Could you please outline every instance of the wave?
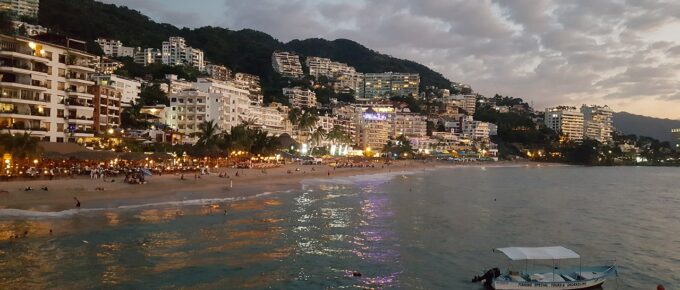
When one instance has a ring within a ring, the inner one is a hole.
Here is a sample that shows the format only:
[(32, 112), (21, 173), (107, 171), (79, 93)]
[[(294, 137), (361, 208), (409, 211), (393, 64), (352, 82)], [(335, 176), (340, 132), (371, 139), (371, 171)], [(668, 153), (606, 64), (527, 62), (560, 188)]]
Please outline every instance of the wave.
[(287, 189), (286, 191), (268, 192), (263, 192), (258, 194), (245, 196), (220, 198), (191, 199), (178, 201), (168, 201), (149, 203), (139, 204), (123, 205), (114, 207), (98, 208), (89, 208), (71, 209), (60, 211), (42, 211), (15, 209), (10, 208), (4, 209), (0, 209), (0, 219), (17, 218), (41, 219), (50, 218), (64, 218), (79, 215), (83, 215), (105, 211), (120, 210), (132, 210), (144, 208), (179, 206), (191, 206), (208, 205), (218, 203), (232, 202), (250, 199), (254, 199), (269, 195), (276, 193), (284, 193), (292, 191)]
[(433, 169), (420, 169), (418, 170), (410, 170), (387, 172), (380, 173), (362, 174), (342, 177), (332, 178), (323, 178), (305, 179), (301, 181), (303, 186), (308, 185), (331, 184), (335, 184), (348, 185), (364, 183), (371, 182), (384, 182), (389, 181), (399, 176), (412, 175), (428, 171)]

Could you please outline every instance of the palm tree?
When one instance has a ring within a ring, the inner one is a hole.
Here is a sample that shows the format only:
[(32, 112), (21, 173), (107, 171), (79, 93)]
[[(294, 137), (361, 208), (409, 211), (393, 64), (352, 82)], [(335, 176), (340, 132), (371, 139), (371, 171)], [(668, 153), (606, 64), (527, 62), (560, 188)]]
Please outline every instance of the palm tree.
[(311, 134), (313, 129), (315, 128), (316, 124), (319, 120), (319, 117), (315, 109), (306, 109), (303, 113), (299, 119), (298, 123), (298, 127), (300, 131), (307, 131)]
[(217, 124), (212, 120), (210, 121), (205, 121), (199, 125), (199, 130), (198, 134), (199, 138), (197, 144), (202, 145), (214, 145), (217, 140), (219, 133), (219, 128)]
[(291, 123), (294, 127), (295, 126), (299, 125), (299, 122), (302, 115), (302, 110), (298, 108), (292, 108), (288, 113), (288, 119)]
[(332, 129), (326, 134), (326, 138), (332, 142), (336, 142), (341, 144), (350, 143), (351, 143), (351, 139), (344, 131), (341, 126), (337, 125), (334, 125)]
[(7, 134), (0, 134), (0, 149), (5, 153), (9, 153), (16, 159), (23, 159), (31, 157), (35, 157), (39, 155), (41, 150), (38, 144), (38, 139), (34, 138), (28, 133), (15, 135)]

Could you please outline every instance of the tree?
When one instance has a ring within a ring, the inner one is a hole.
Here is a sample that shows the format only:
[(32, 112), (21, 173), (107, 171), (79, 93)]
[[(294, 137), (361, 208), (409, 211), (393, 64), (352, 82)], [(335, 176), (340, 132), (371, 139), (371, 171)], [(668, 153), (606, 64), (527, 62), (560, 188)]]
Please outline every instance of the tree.
[(334, 142), (342, 144), (348, 144), (352, 142), (351, 138), (345, 133), (341, 126), (337, 125), (334, 125), (332, 129), (326, 134), (326, 138), (332, 142)]
[(166, 93), (160, 89), (160, 84), (156, 83), (152, 84), (143, 86), (140, 95), (140, 99), (139, 104), (140, 102), (143, 106), (147, 106), (164, 105), (169, 106), (170, 104), (169, 100)]
[(9, 153), (16, 159), (22, 159), (39, 156), (41, 149), (38, 144), (38, 139), (34, 138), (28, 133), (19, 134), (15, 135), (5, 133), (0, 135), (0, 148), (4, 152)]
[(212, 120), (210, 121), (205, 121), (198, 126), (200, 131), (198, 133), (199, 139), (197, 142), (197, 144), (205, 146), (211, 145), (215, 145), (216, 142), (219, 135), (219, 128), (217, 124)]
[(302, 110), (298, 108), (294, 108), (290, 109), (287, 116), (289, 121), (290, 121), (293, 126), (298, 126), (299, 124), (300, 119), (302, 115)]
[(383, 147), (383, 153), (389, 154), (391, 155), (395, 155), (401, 158), (407, 158), (413, 156), (413, 149), (409, 139), (403, 135), (401, 135), (394, 140), (389, 140)]

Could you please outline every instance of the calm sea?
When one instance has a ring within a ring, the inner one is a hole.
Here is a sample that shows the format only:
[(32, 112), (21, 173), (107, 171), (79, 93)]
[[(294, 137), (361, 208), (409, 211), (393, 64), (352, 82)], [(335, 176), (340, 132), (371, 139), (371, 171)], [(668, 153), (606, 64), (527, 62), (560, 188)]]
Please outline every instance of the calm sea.
[[(33, 233), (54, 230), (54, 235), (0, 243), (0, 289), (232, 289), (352, 289), (365, 287), (411, 289), (481, 289), (480, 285), (469, 283), (471, 277), (490, 267), (509, 267), (505, 257), (491, 251), (497, 247), (562, 245), (581, 253), (584, 264), (599, 264), (615, 259), (619, 267), (619, 277), (606, 283), (604, 289), (655, 289), (656, 284), (664, 284), (668, 290), (680, 286), (680, 168), (518, 166), (514, 167), (459, 167), (403, 174), (397, 173), (321, 181), (309, 180), (296, 189), (247, 199), (198, 205), (194, 202), (89, 212), (61, 217), (37, 217), (19, 220), (0, 219), (0, 232), (29, 230)], [(351, 272), (361, 272), (361, 277), (354, 277)]]

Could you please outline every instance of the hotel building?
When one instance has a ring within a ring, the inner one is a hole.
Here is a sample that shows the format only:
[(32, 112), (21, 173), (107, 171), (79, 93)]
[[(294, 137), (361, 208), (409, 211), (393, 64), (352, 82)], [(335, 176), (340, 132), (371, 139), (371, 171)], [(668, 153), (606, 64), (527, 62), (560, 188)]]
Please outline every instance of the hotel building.
[(583, 114), (584, 122), (584, 138), (593, 139), (605, 144), (612, 142), (614, 129), (613, 124), (613, 111), (607, 106), (592, 106), (582, 105), (580, 110)]
[(395, 138), (401, 135), (408, 137), (423, 137), (427, 135), (427, 117), (419, 114), (413, 113), (403, 113), (399, 112), (392, 115), (391, 122), (391, 126), (390, 137)]
[(206, 73), (208, 73), (209, 74), (211, 78), (222, 81), (228, 81), (231, 77), (231, 71), (227, 67), (222, 65), (209, 64), (205, 66)]
[(90, 75), (95, 71), (90, 65), (97, 57), (85, 52), (85, 42), (64, 38), (52, 38), (49, 42), (15, 36), (0, 35), (0, 128), (8, 130), (13, 133), (27, 132), (43, 141), (58, 142), (74, 141), (78, 137), (93, 137), (93, 128), (94, 96), (90, 92), (89, 87), (95, 84), (90, 79)]
[(0, 11), (8, 11), (11, 15), (16, 16), (23, 16), (33, 18), (37, 18), (39, 10), (39, 0), (0, 0)]
[(170, 37), (169, 40), (162, 43), (161, 56), (162, 63), (168, 65), (185, 65), (194, 67), (203, 72), (205, 68), (204, 59), (204, 54), (202, 50), (193, 48), (188, 46), (184, 38), (180, 37)]
[(546, 126), (564, 136), (566, 140), (579, 142), (583, 140), (584, 134), (584, 114), (573, 107), (563, 107), (547, 108), (545, 112), (544, 122)]
[(295, 87), (293, 88), (283, 88), (283, 95), (288, 98), (290, 103), (292, 107), (297, 108), (306, 108), (304, 107), (311, 108), (317, 106), (317, 101), (316, 96), (314, 92), (307, 89), (303, 89), (299, 87)]
[(420, 80), (419, 74), (409, 73), (402, 73), (386, 72), (384, 73), (367, 73), (363, 75), (364, 82), (358, 96), (365, 99), (391, 97), (394, 96), (418, 96)]
[(274, 70), (278, 73), (285, 77), (292, 78), (296, 79), (303, 78), (304, 75), (300, 61), (299, 56), (289, 52), (281, 51), (283, 52), (274, 52), (272, 55), (272, 65)]
[(96, 132), (101, 134), (108, 131), (110, 129), (120, 128), (121, 124), (121, 100), (122, 94), (118, 89), (110, 85), (95, 85), (90, 88), (90, 90), (94, 96), (94, 113), (93, 117), (94, 125), (93, 127)]
[(134, 54), (134, 62), (139, 64), (146, 65), (144, 66), (154, 63), (162, 63), (163, 60), (162, 55), (162, 51), (158, 49), (152, 48), (146, 48), (138, 51)]
[(113, 74), (108, 75), (94, 75), (92, 78), (96, 83), (105, 86), (110, 86), (116, 89), (120, 92), (121, 96), (120, 101), (123, 106), (128, 106), (134, 104), (139, 100), (141, 92), (141, 82), (139, 81), (126, 78)]
[(107, 39), (101, 38), (96, 38), (96, 42), (101, 48), (105, 55), (111, 57), (135, 57), (135, 48), (129, 47), (124, 46), (122, 42), (118, 40)]

